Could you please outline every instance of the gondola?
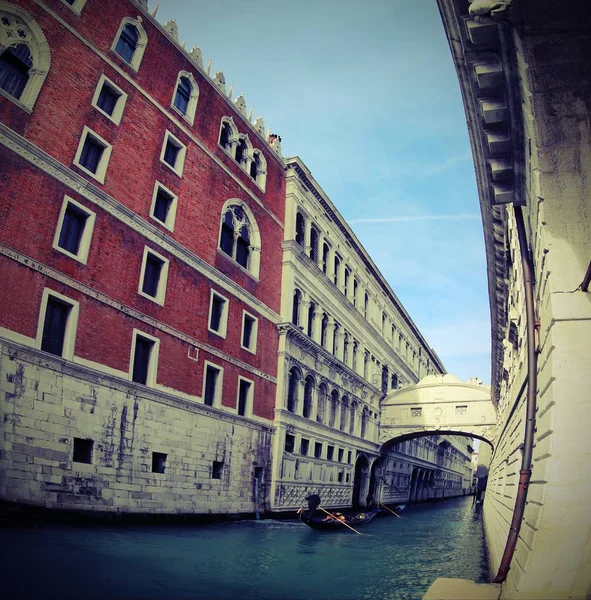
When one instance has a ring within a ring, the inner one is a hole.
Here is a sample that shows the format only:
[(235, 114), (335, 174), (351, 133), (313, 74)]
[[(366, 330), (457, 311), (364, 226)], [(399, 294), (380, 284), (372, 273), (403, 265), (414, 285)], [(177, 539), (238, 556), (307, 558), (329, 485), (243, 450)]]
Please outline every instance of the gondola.
[(344, 523), (356, 529), (360, 526), (370, 522), (378, 513), (379, 509), (376, 508), (368, 512), (360, 512), (353, 515), (340, 515), (344, 519), (334, 518), (327, 515), (314, 517), (310, 517), (305, 510), (300, 512), (300, 518), (305, 524), (314, 529), (319, 530), (338, 530), (345, 531), (348, 529)]
[(380, 512), (378, 507), (366, 512), (360, 512), (350, 515), (343, 515), (340, 513), (330, 513), (319, 507), (320, 503), (320, 497), (316, 494), (312, 494), (305, 499), (308, 501), (308, 510), (299, 509), (300, 518), (305, 524), (314, 529), (319, 530), (342, 530), (351, 529), (356, 530), (356, 528), (369, 522)]

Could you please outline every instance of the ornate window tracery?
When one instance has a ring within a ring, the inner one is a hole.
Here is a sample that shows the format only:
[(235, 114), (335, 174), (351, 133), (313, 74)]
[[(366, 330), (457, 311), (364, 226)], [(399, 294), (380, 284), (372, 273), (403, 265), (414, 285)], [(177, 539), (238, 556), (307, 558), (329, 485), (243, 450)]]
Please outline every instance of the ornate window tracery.
[(259, 263), (260, 235), (253, 216), (245, 205), (237, 202), (227, 204), (222, 213), (219, 243), (220, 250), (254, 275), (258, 277)]

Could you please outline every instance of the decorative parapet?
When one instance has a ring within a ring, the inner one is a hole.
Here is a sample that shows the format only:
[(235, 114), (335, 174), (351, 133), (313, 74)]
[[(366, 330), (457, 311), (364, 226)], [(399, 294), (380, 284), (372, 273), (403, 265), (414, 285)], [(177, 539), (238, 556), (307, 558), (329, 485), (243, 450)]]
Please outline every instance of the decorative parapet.
[[(277, 159), (283, 164), (281, 152), (281, 138), (276, 135), (265, 135), (263, 117), (259, 117), (253, 124), (252, 119), (253, 110), (246, 111), (246, 103), (243, 95), (239, 95), (236, 100), (232, 101), (233, 85), (226, 92), (226, 83), (223, 71), (216, 71), (213, 77), (210, 75), (212, 60), (210, 59), (206, 68), (204, 66), (202, 52), (199, 46), (192, 48), (189, 52), (185, 48), (186, 41), (180, 43), (178, 35), (178, 26), (175, 19), (166, 21), (163, 26), (156, 18), (159, 6), (155, 5), (150, 13), (147, 0), (130, 0), (189, 60), (202, 74), (211, 80), (214, 86), (229, 104), (238, 111), (251, 128), (273, 151)], [(260, 128), (259, 122), (263, 124)]]

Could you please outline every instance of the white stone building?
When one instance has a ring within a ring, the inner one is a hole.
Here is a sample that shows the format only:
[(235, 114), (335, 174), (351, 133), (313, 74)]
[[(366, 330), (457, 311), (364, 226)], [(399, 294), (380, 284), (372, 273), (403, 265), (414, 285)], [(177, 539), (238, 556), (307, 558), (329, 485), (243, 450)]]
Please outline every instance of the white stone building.
[(375, 494), (379, 451), (378, 431), (381, 399), (389, 390), (414, 383), (428, 374), (445, 372), (440, 360), (427, 343), (357, 238), (301, 160), (297, 157), (287, 160), (287, 193), (279, 356), (271, 499), (272, 509), (276, 511), (297, 509), (309, 493), (320, 493), (325, 506), (365, 505), (367, 498)]

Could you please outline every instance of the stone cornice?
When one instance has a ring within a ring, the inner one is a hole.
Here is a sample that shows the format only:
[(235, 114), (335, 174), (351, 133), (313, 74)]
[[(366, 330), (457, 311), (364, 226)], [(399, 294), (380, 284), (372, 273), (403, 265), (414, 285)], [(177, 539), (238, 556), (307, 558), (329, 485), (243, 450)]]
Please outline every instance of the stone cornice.
[(82, 293), (106, 305), (150, 326), (200, 349), (220, 359), (273, 383), (278, 382), (275, 377), (264, 372), (192, 337), (168, 325), (91, 288), (84, 284), (7, 246), (0, 244), (0, 255), (12, 260)]
[(281, 317), (271, 309), (231, 279), (219, 271), (168, 235), (135, 213), (126, 206), (107, 194), (101, 189), (85, 179), (0, 122), (0, 143), (47, 174), (68, 187), (87, 200), (98, 206), (160, 248), (166, 251), (218, 285), (226, 289), (254, 310), (274, 323), (281, 322)]
[(105, 386), (132, 396), (166, 405), (175, 408), (229, 422), (241, 422), (258, 429), (272, 434), (275, 429), (274, 424), (259, 421), (260, 417), (254, 420), (234, 414), (230, 414), (222, 409), (211, 407), (199, 402), (194, 402), (162, 390), (155, 390), (130, 381), (123, 380), (119, 377), (81, 365), (36, 349), (30, 348), (2, 338), (0, 342), (0, 354), (4, 346), (10, 353), (11, 359), (20, 359), (43, 368), (49, 368), (64, 375), (83, 379), (92, 384)]
[[(382, 391), (371, 384), (343, 363), (319, 344), (313, 340), (297, 327), (289, 322), (283, 322), (278, 325), (279, 334), (285, 336), (299, 346), (307, 349), (314, 357), (322, 357), (323, 362), (330, 367), (337, 369), (344, 373), (345, 378), (353, 382), (368, 393), (375, 396), (378, 399), (383, 396)], [(308, 370), (307, 365), (294, 357), (288, 351), (286, 354), (292, 362), (296, 362), (301, 366)], [(335, 383), (335, 387), (339, 387)]]
[(433, 364), (439, 369), (441, 373), (446, 373), (444, 366), (434, 350), (428, 344), (394, 292), (358, 239), (334, 205), (313, 177), (301, 159), (297, 156), (285, 159), (287, 171), (293, 170), (304, 184), (309, 192), (314, 196), (330, 218), (341, 232), (351, 249), (356, 252), (364, 266), (369, 271), (384, 294), (392, 303), (398, 314), (416, 337)]
[[(490, 7), (495, 3), (479, 1), (469, 7), (474, 17), (458, 13), (459, 3), (437, 0), (454, 61), (461, 89), (474, 161), (483, 223), (491, 316), (492, 363), (491, 376), (493, 402), (498, 402), (503, 361), (503, 344), (507, 321), (508, 276), (507, 253), (507, 218), (504, 204), (523, 204), (525, 199), (523, 170), (525, 165), (523, 131), (521, 111), (520, 83), (514, 57), (512, 25), (489, 18)], [(499, 3), (507, 7), (510, 2)]]
[[(283, 242), (284, 253), (289, 251), (294, 259), (292, 263), (300, 276), (300, 281), (294, 282), (297, 287), (310, 294), (324, 308), (330, 311), (328, 302), (323, 303), (321, 298), (318, 294), (318, 288), (312, 288), (306, 284), (310, 274), (324, 286), (326, 291), (325, 297), (329, 297), (332, 304), (337, 305), (341, 315), (329, 314), (334, 318), (359, 341), (365, 339), (364, 346), (369, 339), (375, 347), (369, 349), (383, 364), (396, 369), (398, 375), (403, 375), (411, 382), (419, 382), (419, 374), (412, 369), (382, 336), (378, 330), (371, 324), (334, 283), (307, 255), (300, 244), (292, 240)], [(364, 331), (361, 335), (355, 333), (355, 329)], [(341, 318), (345, 313), (349, 319)], [(284, 259), (284, 263), (289, 262)]]

